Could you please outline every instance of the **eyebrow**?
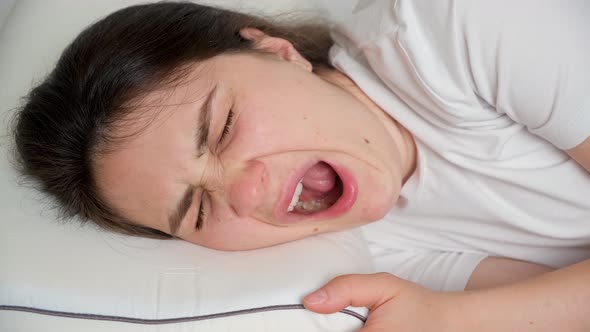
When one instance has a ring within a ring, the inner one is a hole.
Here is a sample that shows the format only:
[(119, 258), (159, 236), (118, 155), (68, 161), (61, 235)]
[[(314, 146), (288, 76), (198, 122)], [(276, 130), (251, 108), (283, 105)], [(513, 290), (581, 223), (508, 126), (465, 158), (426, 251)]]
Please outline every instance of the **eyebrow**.
[[(195, 144), (195, 151), (197, 151), (197, 158), (203, 155), (205, 150), (205, 146), (207, 142), (211, 120), (212, 107), (212, 103), (217, 91), (217, 85), (216, 85), (207, 96), (203, 107), (199, 113), (198, 119), (197, 130), (194, 140)], [(197, 188), (191, 185), (189, 185), (181, 198), (176, 205), (168, 220), (170, 232), (171, 235), (177, 235), (178, 230), (182, 221), (185, 217), (192, 203), (194, 193)]]
[(195, 188), (193, 186), (189, 186), (177, 204), (176, 208), (175, 208), (173, 213), (169, 216), (170, 234), (175, 236), (180, 226), (181, 222), (184, 218), (189, 209), (192, 204), (192, 200)]

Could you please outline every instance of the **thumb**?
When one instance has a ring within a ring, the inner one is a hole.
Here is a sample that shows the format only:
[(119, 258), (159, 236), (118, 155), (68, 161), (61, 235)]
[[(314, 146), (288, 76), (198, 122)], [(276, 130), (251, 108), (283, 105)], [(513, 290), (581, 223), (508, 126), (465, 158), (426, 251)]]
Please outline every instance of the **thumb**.
[(349, 306), (362, 307), (366, 307), (370, 310), (373, 310), (397, 295), (397, 292), (404, 281), (388, 273), (379, 273), (375, 274), (355, 274), (339, 276), (333, 279), (321, 288), (303, 298), (303, 305), (309, 310), (319, 313), (327, 314), (337, 312)]

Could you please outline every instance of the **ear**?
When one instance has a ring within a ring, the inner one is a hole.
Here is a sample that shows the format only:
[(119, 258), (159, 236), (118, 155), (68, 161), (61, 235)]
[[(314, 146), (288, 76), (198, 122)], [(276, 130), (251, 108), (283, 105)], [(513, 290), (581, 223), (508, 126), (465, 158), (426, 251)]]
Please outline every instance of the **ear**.
[(284, 39), (276, 37), (272, 37), (255, 28), (244, 28), (240, 30), (240, 35), (245, 39), (249, 40), (254, 43), (254, 48), (260, 50), (274, 54), (287, 61), (296, 64), (307, 71), (311, 72), (313, 68), (310, 62), (299, 53), (290, 42)]

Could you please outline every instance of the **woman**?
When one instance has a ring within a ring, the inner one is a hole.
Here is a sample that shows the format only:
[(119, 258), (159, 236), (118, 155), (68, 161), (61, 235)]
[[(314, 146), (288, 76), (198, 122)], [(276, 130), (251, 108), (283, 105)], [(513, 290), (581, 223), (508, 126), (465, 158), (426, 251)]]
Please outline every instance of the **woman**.
[[(117, 12), (88, 28), (67, 48), (48, 79), (33, 90), (16, 120), (15, 135), (23, 170), (59, 201), (65, 215), (80, 215), (108, 229), (141, 236), (176, 237), (215, 249), (240, 250), (263, 247), (322, 233), (363, 225), (379, 268), (410, 280), (406, 281), (389, 274), (339, 277), (305, 299), (306, 306), (316, 312), (332, 312), (351, 304), (371, 308), (366, 330), (544, 330), (549, 329), (586, 330), (590, 324), (583, 310), (588, 303), (590, 212), (589, 140), (588, 83), (587, 4), (579, 0), (557, 8), (535, 2), (475, 4), (471, 2), (362, 1), (348, 22), (335, 31), (335, 46), (321, 25), (277, 26), (258, 18), (187, 3), (163, 3), (131, 7)], [(433, 292), (417, 284), (438, 290), (483, 289), (471, 292)]]

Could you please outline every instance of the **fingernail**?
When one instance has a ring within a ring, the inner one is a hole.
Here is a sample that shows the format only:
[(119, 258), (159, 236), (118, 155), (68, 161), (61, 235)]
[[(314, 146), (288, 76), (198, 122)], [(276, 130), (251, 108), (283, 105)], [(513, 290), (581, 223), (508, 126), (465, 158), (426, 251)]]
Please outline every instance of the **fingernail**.
[(322, 303), (326, 301), (328, 297), (327, 293), (322, 289), (319, 290), (314, 292), (308, 295), (304, 298), (304, 301), (310, 304), (317, 304)]

